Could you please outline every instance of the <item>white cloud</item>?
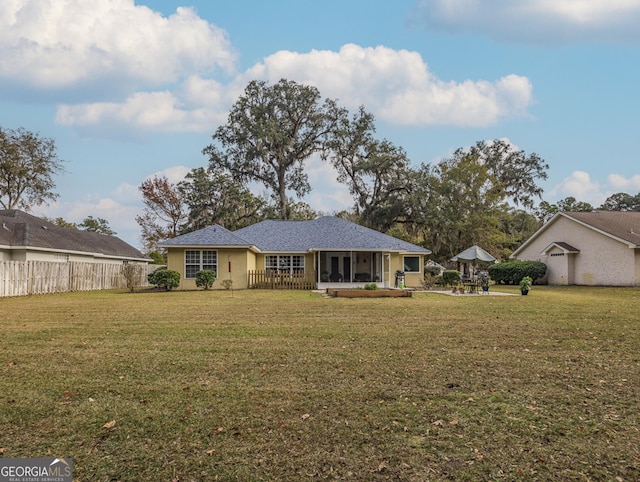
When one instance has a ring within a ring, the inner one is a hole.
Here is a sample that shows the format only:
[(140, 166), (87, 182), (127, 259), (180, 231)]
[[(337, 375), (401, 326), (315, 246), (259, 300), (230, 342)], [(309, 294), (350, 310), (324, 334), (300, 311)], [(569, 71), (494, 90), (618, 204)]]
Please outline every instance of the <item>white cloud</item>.
[(621, 192), (625, 192), (629, 194), (634, 195), (640, 192), (640, 174), (633, 175), (631, 178), (625, 178), (624, 176), (617, 174), (611, 174), (607, 177), (608, 185), (610, 186), (614, 193)]
[(166, 168), (160, 171), (153, 173), (145, 179), (150, 179), (154, 177), (166, 177), (170, 183), (176, 184), (184, 180), (185, 176), (193, 169), (183, 165), (179, 165)]
[(138, 186), (132, 184), (127, 182), (123, 182), (114, 189), (113, 196), (121, 202), (130, 203), (136, 203), (140, 201), (141, 195)]
[[(15, 82), (47, 89), (73, 88), (74, 86), (118, 79), (121, 86), (124, 80), (130, 89), (142, 86), (163, 85), (196, 73), (209, 73), (217, 67), (231, 73), (235, 64), (236, 56), (224, 31), (202, 19), (191, 8), (179, 7), (174, 14), (166, 17), (144, 6), (134, 4), (133, 0), (4, 0), (0, 17), (0, 78), (10, 79)], [(109, 82), (105, 82), (104, 88), (109, 90)]]
[(503, 0), (417, 0), (411, 16), (410, 24), (424, 23), (429, 30), (442, 31), (449, 33), (468, 32), (486, 35), (500, 40), (533, 42), (546, 44), (582, 41), (622, 41), (636, 43), (640, 42), (640, 30), (636, 27), (640, 21), (640, 0), (529, 0), (525, 1)]
[(579, 201), (587, 202), (593, 205), (600, 205), (606, 198), (603, 192), (603, 188), (599, 182), (592, 180), (590, 174), (584, 171), (574, 171), (557, 185), (553, 187), (545, 198), (552, 203), (570, 196), (572, 196)]
[(250, 79), (262, 79), (274, 83), (283, 78), (317, 86), (323, 97), (337, 98), (340, 104), (354, 109), (362, 105), (381, 120), (400, 125), (445, 125), (482, 127), (494, 124), (504, 118), (527, 116), (527, 108), (533, 100), (531, 83), (527, 78), (512, 74), (493, 82), (485, 81), (444, 82), (433, 75), (419, 53), (382, 47), (368, 48), (351, 44), (343, 46), (339, 51), (314, 51), (304, 54), (287, 51), (277, 52), (225, 85), (195, 76), (187, 78), (176, 91), (142, 92), (130, 96), (121, 103), (108, 102), (58, 106), (57, 123), (76, 127), (127, 126), (144, 131), (167, 132), (210, 132), (217, 125), (225, 121), (227, 111)]
[(349, 44), (342, 47), (338, 52), (314, 50), (305, 54), (286, 51), (277, 52), (244, 73), (245, 78), (261, 78), (275, 83), (283, 77), (317, 86), (324, 97), (338, 98), (341, 104), (353, 108), (363, 105), (380, 119), (399, 125), (432, 125), (485, 126), (497, 123), (501, 118), (526, 115), (526, 109), (532, 102), (532, 87), (528, 78), (510, 74), (494, 83), (482, 80), (477, 81), (447, 82), (439, 79), (432, 73), (419, 53), (380, 46), (373, 48)]
[(190, 77), (175, 91), (139, 92), (128, 97), (122, 102), (101, 102), (70, 105), (62, 104), (57, 107), (56, 121), (58, 124), (83, 128), (98, 132), (106, 126), (116, 129), (119, 125), (145, 132), (209, 132), (225, 120), (229, 108), (233, 102), (227, 89), (217, 82), (196, 77)]
[[(59, 124), (73, 127), (92, 137), (138, 137), (145, 132), (209, 132), (225, 120), (227, 111), (250, 79), (262, 79), (275, 82), (283, 78), (316, 85), (324, 97), (338, 98), (341, 104), (353, 108), (363, 105), (380, 119), (399, 125), (444, 125), (481, 127), (494, 124), (505, 118), (525, 116), (532, 101), (532, 87), (528, 78), (513, 74), (494, 80), (476, 80), (444, 81), (434, 75), (419, 52), (346, 44), (338, 51), (316, 50), (306, 53), (281, 51), (269, 56), (243, 73), (234, 72), (236, 55), (224, 31), (201, 18), (190, 8), (179, 7), (173, 15), (165, 16), (131, 0), (6, 0), (0, 19), (0, 80), (38, 91), (64, 90), (68, 103), (58, 105), (56, 119)], [(230, 79), (225, 84), (213, 79), (215, 69), (224, 69)], [(81, 102), (68, 102), (70, 98), (82, 98)]]
[(588, 202), (595, 207), (599, 206), (610, 196), (615, 193), (624, 192), (628, 194), (634, 195), (640, 192), (640, 175), (633, 175), (630, 179), (618, 174), (609, 174), (604, 182), (592, 179), (590, 174), (584, 171), (575, 171), (554, 187), (544, 196), (546, 200), (552, 203), (556, 202), (567, 197), (572, 196), (578, 201)]

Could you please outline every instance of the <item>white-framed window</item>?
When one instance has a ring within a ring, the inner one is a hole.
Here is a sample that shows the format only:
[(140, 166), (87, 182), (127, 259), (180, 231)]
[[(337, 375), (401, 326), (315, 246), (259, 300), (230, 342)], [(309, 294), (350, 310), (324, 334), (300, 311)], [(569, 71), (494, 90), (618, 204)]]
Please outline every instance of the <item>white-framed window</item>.
[(265, 257), (265, 270), (268, 271), (276, 270), (277, 272), (278, 264), (278, 256), (272, 255), (268, 255), (266, 256)]
[(305, 257), (301, 255), (296, 255), (292, 256), (292, 262), (291, 264), (293, 273), (294, 272), (304, 272), (305, 268)]
[(54, 261), (57, 262), (69, 262), (69, 254), (59, 253), (54, 253)]
[(420, 265), (420, 256), (403, 256), (403, 266), (405, 273), (419, 273), (422, 271)]
[(194, 279), (197, 272), (201, 270), (211, 270), (218, 271), (217, 260), (217, 251), (213, 250), (185, 250), (185, 279)]
[(274, 270), (283, 273), (289, 272), (290, 273), (297, 273), (304, 272), (305, 266), (305, 259), (304, 255), (265, 255), (265, 270), (268, 271)]

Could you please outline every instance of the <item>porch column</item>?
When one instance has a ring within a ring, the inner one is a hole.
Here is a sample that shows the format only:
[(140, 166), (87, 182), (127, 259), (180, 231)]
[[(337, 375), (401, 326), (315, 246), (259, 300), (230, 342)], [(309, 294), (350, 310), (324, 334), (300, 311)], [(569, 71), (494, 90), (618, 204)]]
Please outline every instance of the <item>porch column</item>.
[(385, 286), (383, 282), (384, 287), (391, 287), (391, 282), (390, 284), (391, 278), (391, 266), (390, 262), (391, 258), (390, 253), (386, 253), (383, 257), (387, 259), (386, 260), (388, 268), (388, 280), (386, 285)]
[(316, 271), (316, 287), (321, 281), (321, 260), (320, 251), (315, 251), (314, 254), (314, 268)]
[(350, 257), (349, 255), (350, 263), (350, 270), (349, 268), (350, 273), (350, 277), (349, 282), (351, 282), (354, 280), (355, 270), (356, 265), (353, 251), (350, 251)]

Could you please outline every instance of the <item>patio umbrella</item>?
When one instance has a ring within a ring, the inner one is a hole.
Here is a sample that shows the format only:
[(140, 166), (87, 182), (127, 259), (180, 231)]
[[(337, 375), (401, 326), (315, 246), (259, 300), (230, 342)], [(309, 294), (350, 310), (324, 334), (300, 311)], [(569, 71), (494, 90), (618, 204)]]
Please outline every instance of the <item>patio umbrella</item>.
[(463, 263), (471, 263), (482, 262), (491, 263), (496, 262), (496, 258), (486, 251), (480, 247), (475, 245), (454, 256), (451, 261)]

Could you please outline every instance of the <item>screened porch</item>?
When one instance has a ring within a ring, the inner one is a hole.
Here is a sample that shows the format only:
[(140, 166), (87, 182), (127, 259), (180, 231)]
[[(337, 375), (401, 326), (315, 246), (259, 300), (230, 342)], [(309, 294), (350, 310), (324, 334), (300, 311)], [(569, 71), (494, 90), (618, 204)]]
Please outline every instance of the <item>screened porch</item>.
[(381, 252), (365, 251), (317, 251), (316, 256), (316, 270), (319, 275), (317, 283), (319, 289), (334, 287), (357, 287), (367, 283), (375, 283), (382, 287), (388, 287), (390, 278), (389, 270), (389, 255)]

